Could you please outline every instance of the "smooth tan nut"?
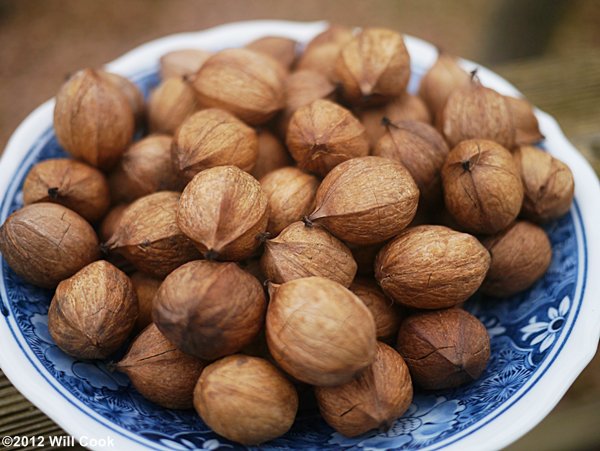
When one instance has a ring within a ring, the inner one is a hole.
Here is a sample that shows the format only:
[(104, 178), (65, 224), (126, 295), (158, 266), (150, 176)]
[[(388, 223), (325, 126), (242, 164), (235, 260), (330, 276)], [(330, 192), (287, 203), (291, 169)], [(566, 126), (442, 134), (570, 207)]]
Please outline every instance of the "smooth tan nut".
[(410, 57), (405, 46), (402, 35), (391, 30), (379, 28), (365, 28), (343, 46), (336, 62), (334, 76), (336, 80), (340, 82), (344, 98), (354, 104), (365, 104), (381, 103), (393, 97), (401, 95), (406, 89), (410, 75)]
[(193, 407), (193, 393), (195, 386), (206, 363), (177, 349), (158, 329), (155, 324), (150, 324), (138, 335), (125, 355), (114, 367), (128, 375), (135, 389), (147, 399), (163, 407), (170, 409), (189, 409)]
[(297, 67), (298, 70), (310, 70), (322, 73), (328, 78), (332, 80), (336, 62), (342, 47), (354, 37), (350, 28), (338, 25), (332, 25), (324, 31), (313, 38), (307, 45), (299, 59)]
[(32, 167), (25, 180), (23, 187), (23, 199), (25, 205), (40, 202), (47, 202), (60, 204), (76, 212), (89, 222), (93, 223), (105, 216), (110, 204), (110, 196), (108, 183), (104, 175), (99, 170), (86, 164), (70, 159), (53, 159), (43, 161)]
[(397, 234), (411, 222), (416, 212), (419, 196), (419, 190), (407, 169), (399, 163), (388, 159), (374, 156), (368, 156), (347, 161), (336, 166), (325, 178), (317, 191), (315, 208), (308, 218), (310, 222), (318, 223), (326, 228), (338, 238), (350, 243), (364, 245), (382, 242)]
[(162, 278), (184, 263), (198, 258), (199, 254), (191, 240), (186, 237), (177, 225), (177, 210), (179, 203), (180, 193), (168, 191), (161, 191), (138, 199), (125, 210), (116, 230), (110, 239), (104, 246), (109, 250), (123, 256), (139, 270), (158, 278)]
[(540, 227), (525, 221), (517, 221), (508, 229), (496, 235), (482, 239), (482, 244), (487, 248), (491, 255), (491, 263), (490, 268), (481, 288), (482, 292), (489, 295), (501, 297), (513, 295), (530, 287), (545, 274), (551, 262), (552, 256), (552, 248), (549, 240), (544, 230)]
[(513, 155), (524, 186), (524, 199), (521, 212), (522, 216), (532, 221), (541, 223), (556, 219), (567, 213), (572, 205), (574, 194), (574, 180), (572, 172), (566, 164), (540, 149), (530, 146), (524, 146), (517, 149)]
[(68, 354), (80, 359), (104, 359), (116, 352), (125, 342), (132, 331), (138, 314), (137, 302), (132, 283), (125, 274), (108, 262), (101, 260), (88, 265), (71, 277), (61, 282), (57, 288), (48, 312), (48, 328), (53, 340), (59, 348)]
[(348, 287), (354, 278), (357, 270), (357, 266), (350, 251), (344, 244), (321, 227), (307, 227), (301, 222), (295, 222), (286, 227), (276, 238), (266, 241), (264, 251), (260, 261), (262, 270), (268, 280), (278, 284), (305, 277), (316, 276), (327, 278)]
[(285, 228), (293, 222), (298, 221), (311, 212), (314, 207), (316, 192), (320, 181), (315, 177), (295, 167), (284, 167), (273, 171), (260, 179), (261, 188), (268, 199), (270, 212), (267, 230), (272, 236), (276, 236)]
[(402, 323), (398, 338), (397, 348), (408, 366), (413, 380), (416, 385), (428, 390), (437, 390), (453, 388), (478, 379), (486, 368), (490, 355), (490, 340), (485, 326), (475, 317), (460, 308), (421, 313), (410, 316)]
[(230, 112), (248, 124), (257, 125), (264, 123), (274, 116), (277, 111), (283, 108), (285, 103), (283, 83), (285, 72), (283, 68), (269, 56), (247, 49), (224, 49), (209, 58), (202, 66), (192, 81), (199, 103), (204, 107), (220, 108)]
[(195, 75), (204, 63), (213, 53), (198, 49), (182, 49), (165, 53), (160, 59), (160, 75), (163, 80), (174, 77), (185, 77)]
[(259, 236), (266, 231), (269, 213), (268, 201), (259, 184), (252, 176), (234, 166), (221, 166), (202, 171), (188, 184), (182, 194), (177, 217), (177, 222), (183, 233), (191, 239), (206, 257), (227, 260), (242, 260), (251, 257), (261, 243)]
[(153, 307), (153, 318), (160, 331), (182, 351), (207, 360), (212, 360), (238, 351), (255, 339), (262, 327), (266, 308), (266, 302), (263, 287), (257, 279), (241, 269), (234, 263), (221, 263), (205, 261), (194, 261), (177, 268), (164, 280), (155, 297)]
[(345, 384), (334, 387), (316, 387), (315, 392), (321, 414), (327, 423), (337, 431), (347, 437), (354, 437), (373, 429), (387, 430), (392, 427), (395, 420), (403, 415), (411, 404), (413, 397), (413, 389), (408, 367), (401, 356), (394, 349), (383, 343), (378, 342), (375, 360), (368, 368), (355, 379)]
[(112, 199), (117, 203), (123, 202), (128, 203), (140, 198), (154, 193), (158, 191), (178, 191), (181, 187), (182, 183), (173, 167), (171, 156), (172, 137), (166, 135), (157, 134), (148, 136), (135, 143), (125, 151), (121, 160), (110, 175), (109, 180)]
[(161, 284), (162, 280), (141, 272), (135, 272), (130, 277), (130, 278), (135, 290), (138, 303), (138, 317), (136, 321), (135, 330), (140, 332), (152, 323), (152, 313), (153, 299)]
[(101, 169), (109, 169), (115, 164), (132, 141), (135, 122), (134, 114), (128, 99), (119, 88), (92, 69), (85, 69), (76, 73), (62, 86), (57, 95), (54, 111), (54, 128), (59, 144), (73, 156)]
[(465, 301), (479, 288), (484, 279), (490, 265), (490, 255), (475, 237), (465, 233), (457, 232), (443, 226), (425, 225), (406, 229), (379, 252), (375, 267), (375, 277), (385, 293), (397, 302), (406, 306), (421, 309), (435, 309), (451, 307)]
[(258, 155), (254, 167), (250, 172), (258, 181), (267, 174), (275, 170), (287, 166), (293, 165), (293, 160), (280, 140), (272, 133), (266, 130), (260, 130), (258, 133)]
[(60, 205), (42, 202), (26, 206), (10, 215), (0, 229), (0, 252), (12, 270), (27, 282), (46, 288), (54, 288), (61, 281), (73, 275), (83, 267), (100, 258), (100, 249), (98, 239), (91, 225), (76, 213)]
[(349, 159), (369, 155), (369, 145), (364, 127), (348, 110), (333, 102), (326, 100), (317, 100), (300, 108), (292, 115), (287, 131), (286, 142), (291, 155), (302, 169), (324, 176), (337, 165)]
[(361, 299), (369, 309), (375, 321), (377, 338), (383, 341), (387, 341), (397, 336), (398, 331), (402, 317), (400, 309), (394, 301), (386, 296), (377, 285), (375, 281), (367, 279), (357, 279), (349, 287), (352, 292)]
[(468, 140), (462, 142), (451, 150), (442, 169), (442, 177), (445, 205), (447, 209), (459, 225), (471, 232), (485, 234), (494, 234), (506, 228), (516, 219), (523, 203), (523, 187), (518, 169), (510, 152), (499, 144), (486, 140)]
[(174, 138), (172, 150), (172, 157), (174, 166), (187, 181), (203, 170), (219, 166), (234, 165), (245, 171), (250, 171), (254, 166), (258, 157), (258, 140), (256, 132), (227, 111), (213, 108), (199, 111), (188, 118), (177, 131)]
[(278, 36), (266, 36), (255, 40), (245, 46), (246, 48), (269, 56), (282, 65), (285, 69), (290, 70), (295, 61), (297, 56), (296, 51), (298, 44), (295, 40), (289, 38)]
[(164, 80), (151, 92), (148, 102), (148, 119), (150, 131), (154, 133), (164, 133), (172, 135), (176, 132), (177, 128), (191, 115), (198, 109), (195, 92), (188, 82), (180, 77), (172, 77)]
[(134, 114), (136, 126), (141, 126), (144, 122), (146, 111), (146, 106), (144, 96), (140, 89), (137, 86), (137, 85), (125, 77), (117, 74), (98, 70), (97, 72), (101, 77), (110, 82), (121, 91), (121, 92), (126, 98)]
[(449, 96), (455, 91), (464, 87), (469, 86), (471, 77), (465, 70), (461, 68), (454, 56), (441, 52), (433, 66), (428, 70), (421, 80), (418, 93), (427, 105), (437, 124), (443, 109)]
[(387, 122), (386, 132), (379, 140), (374, 148), (373, 155), (391, 159), (404, 165), (408, 170), (418, 186), (422, 200), (427, 203), (441, 204), (442, 197), (441, 176), (441, 171), (449, 151), (448, 147), (443, 138), (431, 125), (420, 122), (414, 121), (401, 121), (397, 122)]
[(273, 357), (281, 368), (296, 379), (316, 386), (333, 386), (348, 382), (373, 362), (376, 351), (376, 338), (375, 323), (369, 310), (359, 298), (346, 288), (336, 282), (320, 277), (310, 277), (294, 280), (272, 288), (273, 293), (268, 307), (266, 323), (266, 336), (269, 349)]
[(515, 128), (515, 144), (519, 146), (524, 145), (529, 145), (534, 144), (544, 139), (544, 136), (540, 133), (539, 124), (533, 110), (533, 106), (525, 99), (506, 96), (505, 97)]
[(510, 150), (515, 144), (516, 131), (511, 112), (504, 96), (489, 88), (482, 86), (478, 80), (472, 80), (470, 84), (454, 91), (448, 98), (442, 113), (440, 127), (450, 147), (456, 146), (462, 141), (474, 139), (480, 139), (493, 141)]
[(260, 358), (241, 355), (233, 355), (224, 358), (206, 367), (199, 379), (194, 392), (194, 406), (204, 422), (219, 435), (244, 445), (257, 445), (276, 438), (286, 433), (292, 427), (298, 408), (298, 396), (295, 388), (278, 369), (265, 360)]

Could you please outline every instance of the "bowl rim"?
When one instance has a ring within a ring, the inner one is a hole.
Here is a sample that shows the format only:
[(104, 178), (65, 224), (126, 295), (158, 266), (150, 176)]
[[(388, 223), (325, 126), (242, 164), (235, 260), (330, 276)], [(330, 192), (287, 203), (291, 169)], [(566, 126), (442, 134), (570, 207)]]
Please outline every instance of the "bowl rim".
[[(600, 211), (596, 207), (600, 192), (598, 178), (588, 163), (566, 138), (555, 119), (536, 108), (536, 115), (546, 139), (549, 153), (558, 156), (570, 166), (576, 181), (573, 217), (580, 216), (582, 236), (586, 244), (579, 240), (580, 254), (587, 258), (587, 275), (581, 274), (583, 295), (580, 314), (575, 320), (578, 326), (572, 328), (561, 349), (557, 351), (553, 362), (528, 390), (497, 415), (471, 433), (466, 432), (478, 423), (462, 431), (459, 437), (451, 437), (431, 447), (453, 449), (499, 449), (513, 442), (534, 427), (550, 412), (595, 354), (600, 336), (600, 305), (594, 305), (594, 298), (600, 294), (600, 280), (592, 275), (600, 273)], [(66, 431), (77, 438), (92, 438), (110, 437), (114, 439), (114, 449), (142, 450), (147, 449), (163, 449), (144, 439), (136, 440), (120, 431), (121, 427), (105, 425), (92, 415), (93, 410), (79, 404), (76, 399), (69, 399), (67, 389), (64, 395), (46, 379), (51, 375), (41, 373), (30, 359), (36, 359), (29, 350), (23, 348), (8, 325), (15, 320), (10, 315), (0, 322), (0, 341), (4, 344), (0, 359), (0, 365), (7, 377), (21, 393)], [(281, 35), (305, 42), (327, 26), (326, 22), (300, 22), (268, 20), (235, 22), (196, 32), (174, 34), (142, 44), (106, 65), (106, 69), (130, 77), (156, 70), (159, 56), (169, 51), (180, 48), (221, 48), (226, 41), (228, 46), (238, 46), (264, 35)], [(0, 188), (0, 199), (4, 199), (14, 175), (26, 158), (25, 150), (32, 148), (52, 127), (54, 99), (50, 99), (34, 110), (18, 127), (10, 138), (0, 161)], [(518, 90), (502, 77), (474, 62), (460, 60), (467, 69), (478, 67), (478, 76), (485, 85), (507, 95), (520, 96)], [(411, 58), (420, 60), (426, 68), (435, 62), (437, 51), (433, 45), (419, 39), (404, 34)], [(92, 449), (104, 449), (100, 445)]]

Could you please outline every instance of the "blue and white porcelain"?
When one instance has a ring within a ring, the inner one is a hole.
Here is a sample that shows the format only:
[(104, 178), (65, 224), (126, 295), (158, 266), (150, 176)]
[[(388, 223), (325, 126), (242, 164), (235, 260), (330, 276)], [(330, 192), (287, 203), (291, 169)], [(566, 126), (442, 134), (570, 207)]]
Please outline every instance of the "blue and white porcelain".
[[(492, 356), (488, 367), (480, 380), (459, 389), (418, 394), (406, 414), (387, 432), (374, 431), (352, 439), (337, 434), (314, 413), (301, 414), (289, 434), (263, 445), (260, 449), (326, 449), (335, 450), (444, 449), (477, 450), (502, 448), (526, 433), (548, 414), (595, 353), (600, 333), (600, 191), (597, 178), (587, 163), (566, 139), (553, 118), (536, 110), (547, 151), (563, 160), (572, 168), (576, 183), (575, 203), (569, 214), (545, 227), (553, 245), (553, 260), (547, 275), (526, 292), (500, 301), (481, 297), (470, 300), (467, 307), (485, 323), (491, 337)], [(236, 449), (241, 447), (215, 434), (191, 411), (169, 411), (147, 401), (131, 388), (126, 376), (108, 371), (104, 363), (78, 361), (62, 353), (53, 343), (47, 328), (47, 310), (52, 293), (28, 285), (15, 275), (2, 259), (0, 271), (0, 292), (4, 315), (0, 316), (0, 362), (2, 369), (16, 387), (38, 407), (75, 437), (111, 438), (114, 450), (192, 450)], [(232, 24), (197, 33), (175, 35), (145, 44), (108, 65), (108, 69), (133, 79), (146, 93), (158, 83), (158, 58), (169, 50), (193, 47), (214, 50), (242, 45), (262, 35), (283, 35), (305, 42), (324, 28), (327, 24), (262, 21)], [(13, 211), (22, 206), (22, 183), (30, 167), (40, 160), (65, 155), (52, 132), (52, 113), (54, 101), (50, 100), (33, 112), (13, 134), (0, 163), (0, 224)], [(435, 60), (436, 52), (432, 46), (418, 39), (405, 37), (412, 61), (413, 73), (410, 88), (414, 91), (420, 77)], [(484, 67), (478, 73), (482, 82), (504, 94), (519, 95), (513, 86)], [(465, 67), (472, 69), (476, 64), (464, 61)]]

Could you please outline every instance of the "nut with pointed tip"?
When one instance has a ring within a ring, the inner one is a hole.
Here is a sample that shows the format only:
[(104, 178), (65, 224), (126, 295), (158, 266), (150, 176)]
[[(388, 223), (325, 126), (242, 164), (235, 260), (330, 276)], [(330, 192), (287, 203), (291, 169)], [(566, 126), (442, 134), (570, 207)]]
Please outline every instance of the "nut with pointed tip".
[(138, 303), (138, 316), (135, 327), (135, 331), (141, 331), (152, 323), (152, 313), (153, 299), (161, 284), (162, 280), (141, 272), (135, 272), (130, 277), (130, 278), (135, 290)]
[(196, 74), (207, 59), (213, 55), (213, 53), (199, 49), (182, 49), (165, 53), (160, 59), (160, 71), (161, 79), (165, 80), (172, 77), (187, 77)]
[(295, 167), (284, 167), (271, 172), (260, 180), (261, 187), (268, 199), (270, 212), (267, 230), (273, 237), (293, 222), (298, 221), (311, 212), (314, 207), (315, 197), (319, 182), (317, 178)]
[(189, 409), (193, 407), (193, 394), (195, 386), (206, 363), (195, 357), (186, 354), (177, 349), (158, 329), (155, 324), (149, 324), (135, 339), (125, 356), (115, 365), (116, 369), (128, 375), (135, 389), (147, 399), (163, 407), (170, 409)]
[(109, 177), (112, 200), (117, 203), (122, 202), (128, 203), (140, 198), (158, 191), (179, 190), (182, 184), (172, 164), (171, 155), (172, 138), (167, 135), (150, 135), (133, 144), (124, 154), (122, 158)]
[(383, 103), (393, 97), (398, 96), (405, 92), (410, 76), (410, 57), (405, 46), (403, 36), (391, 30), (379, 28), (365, 28), (342, 48), (336, 62), (334, 78), (341, 83), (343, 95), (350, 103), (359, 105)]
[(182, 232), (177, 225), (177, 212), (180, 196), (178, 192), (163, 191), (139, 198), (126, 209), (115, 232), (105, 246), (109, 250), (123, 256), (140, 271), (145, 272), (155, 277), (162, 278), (184, 263), (200, 257), (194, 245)]
[(544, 139), (544, 136), (541, 134), (538, 121), (533, 110), (533, 106), (525, 99), (505, 96), (505, 99), (512, 117), (515, 128), (515, 144), (519, 146), (524, 145), (529, 145), (534, 144)]
[(250, 175), (234, 166), (221, 166), (205, 170), (195, 176), (182, 193), (177, 216), (177, 222), (183, 233), (191, 239), (205, 256), (226, 260), (243, 260), (251, 256), (262, 242), (256, 237), (266, 231), (269, 216), (268, 201), (257, 181)]
[(182, 351), (207, 360), (212, 360), (238, 351), (253, 341), (262, 328), (266, 307), (266, 302), (263, 287), (257, 279), (243, 270), (235, 263), (220, 263), (201, 260), (188, 263), (176, 269), (162, 283), (153, 301), (153, 319), (162, 333)]
[(267, 341), (271, 354), (281, 368), (298, 380), (317, 386), (334, 386), (348, 382), (372, 363), (376, 352), (376, 334), (374, 320), (369, 310), (359, 298), (346, 288), (336, 282), (320, 277), (308, 277), (287, 282), (277, 287), (272, 287), (272, 293), (267, 313), (266, 326)]
[(506, 228), (515, 220), (521, 209), (524, 195), (523, 186), (517, 167), (510, 152), (499, 144), (486, 140), (468, 140), (462, 142), (450, 151), (441, 172), (445, 205), (447, 209), (460, 226), (471, 232), (485, 234), (494, 234)]
[(294, 40), (289, 38), (278, 36), (266, 36), (255, 40), (246, 45), (246, 48), (269, 56), (282, 65), (286, 70), (290, 70), (296, 59), (296, 50), (299, 44)]
[(493, 90), (482, 85), (475, 76), (470, 84), (453, 92), (449, 97), (443, 109), (440, 121), (440, 127), (448, 143), (452, 148), (462, 141), (474, 139), (491, 140), (508, 149), (512, 149), (515, 144), (516, 132), (511, 112), (505, 97)]
[(414, 383), (428, 390), (437, 390), (453, 388), (478, 379), (486, 368), (490, 355), (490, 340), (485, 326), (475, 317), (460, 308), (442, 310), (416, 314), (408, 317), (401, 325), (396, 347), (408, 366)]
[(295, 222), (286, 227), (276, 238), (266, 241), (264, 251), (261, 260), (261, 267), (268, 280), (278, 284), (305, 277), (316, 276), (327, 278), (337, 282), (346, 287), (350, 285), (356, 273), (357, 266), (349, 249), (341, 242), (321, 227), (307, 227), (301, 222)]
[(386, 158), (368, 156), (347, 161), (336, 166), (323, 180), (317, 192), (315, 209), (308, 217), (308, 221), (317, 223), (325, 227), (338, 238), (350, 243), (364, 245), (382, 242), (397, 234), (411, 222), (416, 212), (419, 196), (419, 190), (407, 169), (401, 164)]
[(227, 111), (212, 108), (199, 111), (184, 121), (175, 134), (172, 149), (172, 157), (174, 166), (187, 181), (203, 170), (219, 166), (234, 165), (245, 171), (249, 171), (253, 168), (258, 156), (258, 140), (256, 132)]
[(408, 228), (384, 247), (377, 256), (375, 267), (375, 277), (385, 293), (397, 302), (408, 307), (423, 309), (433, 309), (446, 308), (459, 304), (475, 293), (483, 281), (490, 265), (490, 255), (477, 239), (469, 234), (457, 232), (443, 226), (425, 225)]
[(131, 281), (125, 274), (108, 262), (101, 260), (88, 265), (71, 277), (61, 282), (57, 288), (48, 311), (48, 329), (53, 340), (59, 348), (68, 354), (80, 359), (104, 359), (116, 352), (124, 343), (133, 329), (138, 313), (137, 301)]
[(235, 48), (223, 50), (215, 54), (208, 59), (193, 78), (192, 83), (201, 106), (206, 107), (220, 108), (230, 112), (248, 124), (257, 125), (264, 123), (273, 117), (277, 111), (283, 108), (285, 101), (283, 83), (285, 72), (281, 65), (268, 56), (248, 49)]
[(103, 217), (109, 208), (110, 202), (109, 186), (105, 177), (99, 170), (86, 164), (69, 159), (53, 159), (43, 161), (33, 166), (26, 178), (23, 187), (23, 199), (25, 205), (41, 202), (47, 202), (60, 204), (79, 214), (89, 222), (94, 223)]
[(512, 153), (524, 185), (524, 200), (521, 212), (522, 216), (534, 222), (541, 223), (556, 219), (567, 213), (572, 205), (574, 194), (574, 180), (572, 172), (566, 164), (540, 149), (532, 146), (522, 146)]
[(293, 114), (287, 130), (286, 143), (291, 154), (301, 168), (317, 174), (323, 176), (339, 164), (350, 159), (368, 155), (369, 151), (369, 145), (364, 127), (348, 110), (333, 102), (326, 100), (317, 100), (300, 108)]
[(0, 252), (12, 270), (26, 281), (40, 287), (53, 288), (61, 281), (71, 276), (88, 264), (100, 258), (100, 250), (97, 236), (90, 224), (76, 213), (60, 205), (42, 202), (26, 206), (10, 215), (0, 229)]
[(135, 121), (134, 114), (128, 99), (119, 88), (92, 69), (85, 69), (76, 73), (62, 86), (57, 95), (54, 111), (54, 128), (59, 144), (75, 157), (102, 169), (110, 169), (119, 159), (133, 139)]
[(403, 415), (411, 404), (413, 397), (413, 389), (408, 367), (401, 355), (388, 345), (378, 342), (376, 356), (374, 362), (355, 379), (345, 384), (333, 387), (315, 387), (315, 393), (321, 414), (327, 423), (341, 434), (347, 437), (354, 437), (373, 429), (386, 431), (391, 428), (395, 420)]
[(397, 336), (398, 331), (402, 317), (400, 307), (391, 299), (386, 296), (372, 279), (356, 279), (349, 288), (354, 294), (358, 296), (369, 309), (375, 321), (377, 338), (380, 340), (387, 342), (391, 339)]
[(487, 248), (491, 255), (491, 263), (490, 268), (480, 290), (485, 294), (500, 297), (513, 295), (528, 288), (544, 275), (550, 264), (552, 257), (552, 249), (551, 244), (544, 230), (540, 227), (525, 221), (517, 221), (508, 229), (494, 236), (486, 237), (481, 240), (483, 245)]
[(148, 119), (150, 131), (156, 133), (166, 133), (171, 135), (175, 134), (178, 127), (191, 115), (196, 111), (198, 107), (194, 90), (187, 81), (180, 77), (172, 77), (165, 80), (154, 89), (151, 93), (148, 102)]
[(250, 173), (258, 180), (259, 180), (267, 174), (275, 170), (287, 166), (293, 165), (293, 160), (280, 140), (272, 133), (266, 130), (258, 130), (258, 154), (255, 166)]
[(332, 79), (335, 68), (336, 61), (343, 46), (350, 41), (353, 37), (352, 29), (350, 28), (338, 25), (331, 25), (324, 31), (313, 38), (306, 46), (298, 62), (297, 70), (310, 70), (322, 73), (327, 78)]
[(241, 355), (231, 355), (211, 364), (202, 372), (194, 391), (194, 406), (204, 422), (219, 435), (244, 445), (257, 445), (276, 438), (286, 433), (292, 427), (298, 408), (298, 395), (294, 387), (277, 368), (265, 360), (260, 358)]

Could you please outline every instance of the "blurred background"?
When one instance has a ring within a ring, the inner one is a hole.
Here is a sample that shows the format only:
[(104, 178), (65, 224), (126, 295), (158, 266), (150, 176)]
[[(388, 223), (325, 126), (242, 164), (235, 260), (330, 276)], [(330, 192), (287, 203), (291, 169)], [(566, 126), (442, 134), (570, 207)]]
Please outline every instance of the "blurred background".
[[(600, 172), (600, 0), (463, 0), (459, 1), (431, 0), (173, 0), (0, 0), (0, 154), (13, 130), (36, 106), (54, 95), (67, 74), (80, 68), (100, 66), (143, 42), (173, 33), (198, 30), (232, 21), (258, 19), (325, 20), (346, 25), (379, 26), (390, 28), (428, 40), (447, 51), (481, 63), (498, 72), (518, 87), (535, 105), (556, 117), (567, 135)], [(600, 449), (600, 362), (597, 356), (554, 411), (543, 423), (510, 448), (516, 450), (571, 450)], [(10, 404), (15, 412), (6, 412), (7, 398), (20, 396), (11, 386), (0, 389), (0, 435), (14, 435), (22, 433), (59, 433), (55, 425), (41, 414), (20, 414), (36, 410), (25, 400)]]

